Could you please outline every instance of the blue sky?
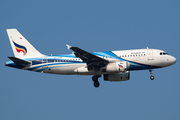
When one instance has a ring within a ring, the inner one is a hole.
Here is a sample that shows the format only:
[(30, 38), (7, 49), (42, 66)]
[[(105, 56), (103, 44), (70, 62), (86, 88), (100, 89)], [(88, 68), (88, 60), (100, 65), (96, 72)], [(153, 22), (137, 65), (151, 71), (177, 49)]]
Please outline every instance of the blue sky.
[[(48, 120), (50, 119), (57, 120), (61, 119), (66, 120), (74, 119), (73, 120), (83, 119), (88, 120), (100, 119), (107, 120), (111, 119), (136, 120), (167, 120), (171, 119), (176, 120), (180, 119), (180, 92), (179, 68), (179, 61), (180, 19), (180, 0), (153, 0), (149, 1), (143, 0), (130, 0), (126, 1), (118, 0), (93, 0), (89, 1), (81, 0), (54, 0), (50, 1), (46, 0), (19, 0), (17, 1), (11, 0), (0, 1), (0, 16), (1, 14), (0, 24), (1, 60), (0, 58), (1, 67), (0, 71), (1, 75), (0, 84), (0, 120)], [(132, 71), (130, 80), (123, 82), (111, 82), (103, 81), (103, 77), (99, 80), (101, 85), (98, 89), (94, 88), (91, 76), (60, 75), (44, 74), (20, 70), (3, 66), (8, 59), (7, 56), (14, 56), (5, 30), (10, 28), (17, 28), (29, 42), (44, 54), (68, 54), (72, 52), (66, 48), (65, 44), (77, 46), (90, 52), (94, 52), (114, 50), (136, 49), (149, 47), (164, 50), (177, 58), (177, 63), (170, 67), (154, 70), (155, 81), (150, 81), (149, 70), (139, 71)]]

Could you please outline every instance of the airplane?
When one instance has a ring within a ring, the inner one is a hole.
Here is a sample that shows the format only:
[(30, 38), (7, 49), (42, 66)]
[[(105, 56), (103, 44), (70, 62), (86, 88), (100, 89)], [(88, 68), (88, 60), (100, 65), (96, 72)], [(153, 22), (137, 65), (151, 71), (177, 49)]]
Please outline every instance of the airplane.
[(5, 62), (5, 66), (26, 70), (37, 72), (54, 74), (69, 75), (92, 75), (92, 79), (94, 83), (94, 87), (99, 88), (100, 84), (98, 80), (103, 74), (104, 81), (126, 81), (130, 79), (130, 71), (139, 70), (149, 70), (150, 74), (150, 79), (154, 81), (154, 77), (152, 71), (154, 69), (166, 67), (172, 65), (176, 63), (176, 58), (170, 55), (163, 50), (155, 49), (150, 49), (147, 47), (146, 49), (124, 50), (117, 51), (95, 52), (88, 52), (78, 47), (71, 46), (66, 44), (67, 49), (71, 49), (74, 53), (70, 54), (58, 55), (46, 55), (42, 54), (37, 50), (19, 33), (17, 29), (7, 29), (7, 32), (14, 55), (15, 56), (8, 57), (11, 61)]

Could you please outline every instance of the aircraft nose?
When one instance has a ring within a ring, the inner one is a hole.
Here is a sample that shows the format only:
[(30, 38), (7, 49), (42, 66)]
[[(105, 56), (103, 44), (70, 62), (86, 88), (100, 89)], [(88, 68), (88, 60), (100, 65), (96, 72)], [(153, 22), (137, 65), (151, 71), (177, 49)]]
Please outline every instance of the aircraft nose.
[(176, 59), (175, 57), (171, 56), (171, 57), (169, 61), (171, 65), (175, 64), (177, 60)]

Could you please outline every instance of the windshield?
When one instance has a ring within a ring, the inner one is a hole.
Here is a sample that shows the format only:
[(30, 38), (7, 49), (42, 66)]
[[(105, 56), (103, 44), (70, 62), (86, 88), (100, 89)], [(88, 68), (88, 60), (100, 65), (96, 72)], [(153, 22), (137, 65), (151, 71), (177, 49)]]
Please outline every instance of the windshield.
[(168, 53), (164, 52), (160, 52), (160, 55), (170, 55)]

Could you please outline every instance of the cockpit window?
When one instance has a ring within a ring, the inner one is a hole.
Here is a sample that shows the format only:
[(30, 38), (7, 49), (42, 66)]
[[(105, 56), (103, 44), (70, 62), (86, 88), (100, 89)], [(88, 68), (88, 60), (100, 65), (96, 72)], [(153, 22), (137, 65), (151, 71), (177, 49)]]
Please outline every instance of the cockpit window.
[(168, 53), (164, 52), (160, 52), (160, 55), (168, 55)]

